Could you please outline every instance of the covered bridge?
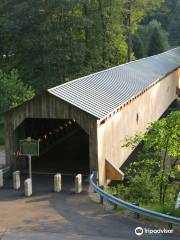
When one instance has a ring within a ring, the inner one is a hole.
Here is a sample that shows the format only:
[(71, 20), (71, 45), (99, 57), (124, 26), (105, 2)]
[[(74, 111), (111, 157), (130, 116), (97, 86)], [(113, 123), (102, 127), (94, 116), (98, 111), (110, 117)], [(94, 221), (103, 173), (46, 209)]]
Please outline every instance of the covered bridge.
[(18, 140), (30, 136), (40, 141), (40, 151), (41, 155), (32, 162), (33, 171), (48, 171), (64, 173), (79, 173), (88, 174), (94, 170), (98, 170), (100, 184), (104, 184), (107, 179), (118, 179), (117, 173), (122, 174), (118, 170), (131, 153), (131, 149), (122, 147), (126, 136), (133, 136), (137, 130), (144, 132), (149, 122), (159, 119), (168, 107), (177, 97), (180, 85), (180, 48), (176, 48), (160, 54), (142, 59), (118, 66), (83, 77), (52, 88), (17, 107), (7, 112), (5, 117), (6, 129), (6, 163), (11, 165), (13, 169), (21, 169), (26, 168), (26, 161), (17, 156), (17, 152), (19, 148)]

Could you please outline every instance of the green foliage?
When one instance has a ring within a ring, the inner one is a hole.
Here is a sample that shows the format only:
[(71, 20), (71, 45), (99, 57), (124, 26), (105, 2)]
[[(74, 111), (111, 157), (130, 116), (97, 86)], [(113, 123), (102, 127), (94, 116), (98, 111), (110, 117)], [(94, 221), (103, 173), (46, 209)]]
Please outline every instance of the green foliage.
[(163, 38), (163, 34), (162, 36), (160, 29), (159, 31), (159, 28), (155, 27), (152, 32), (151, 35), (149, 42), (149, 46), (148, 53), (149, 56), (161, 53), (166, 50), (164, 43), (165, 43)]
[(34, 96), (34, 90), (29, 86), (25, 84), (20, 80), (19, 75), (17, 70), (14, 69), (7, 73), (0, 70), (0, 145), (4, 145), (4, 130), (3, 113), (10, 109), (11, 108), (15, 107), (24, 102), (30, 99)]
[(162, 29), (168, 32), (169, 38), (169, 43), (170, 47), (175, 47), (180, 45), (180, 37), (179, 31), (180, 25), (179, 16), (180, 4), (180, 0), (172, 0), (174, 1), (165, 0), (162, 4), (160, 8), (156, 12), (147, 14), (143, 21), (143, 25), (145, 26), (149, 24), (152, 20), (156, 20), (161, 23)]
[(121, 12), (126, 20), (129, 15), (131, 18), (131, 30), (132, 32), (136, 30), (137, 28), (137, 24), (140, 23), (143, 18), (149, 13), (151, 13), (158, 10), (163, 2), (165, 1), (163, 0), (152, 1), (148, 0), (120, 0), (119, 3), (120, 3), (119, 5), (121, 9)]
[(122, 18), (117, 7), (118, 1), (95, 0), (91, 1), (69, 0), (54, 1), (50, 0), (23, 0), (19, 1), (15, 0), (3, 0), (0, 6), (1, 53), (5, 58), (0, 57), (0, 63), (4, 70), (8, 70), (14, 68), (18, 69), (22, 80), (33, 87), (37, 92), (41, 92), (45, 89), (65, 82), (83, 75), (126, 62), (127, 47), (123, 33), (122, 27)]
[(135, 179), (139, 177), (141, 179), (145, 176), (147, 176), (146, 184), (149, 180), (149, 186), (152, 181), (154, 187), (156, 186), (158, 190), (159, 202), (164, 205), (170, 195), (177, 195), (177, 191), (173, 186), (173, 194), (168, 194), (169, 191), (172, 190), (172, 183), (174, 182), (176, 173), (175, 166), (179, 159), (180, 155), (179, 148), (180, 150), (180, 111), (176, 111), (178, 112), (173, 112), (166, 117), (158, 121), (151, 123), (147, 129), (147, 131), (145, 134), (141, 134), (137, 133), (134, 137), (127, 137), (125, 147), (132, 147), (133, 150), (141, 141), (142, 146), (142, 150), (139, 154), (138, 161), (133, 162), (129, 164), (127, 168), (126, 173), (136, 180), (130, 180), (133, 187), (134, 181), (135, 181), (135, 185), (139, 186), (139, 182)]
[(147, 14), (151, 12), (153, 12), (158, 9), (164, 1), (164, 0), (151, 1), (149, 0), (120, 0), (119, 3), (120, 10), (124, 20), (124, 26), (127, 42), (128, 48), (128, 52), (127, 59), (129, 62), (132, 58), (132, 51), (133, 45), (132, 47), (133, 42), (132, 39), (132, 35), (137, 29), (138, 25), (146, 15)]
[(30, 99), (34, 96), (34, 92), (32, 88), (31, 87), (24, 84), (19, 78), (19, 76), (17, 70), (13, 69), (15, 70), (11, 70), (10, 73), (6, 73), (1, 70), (0, 71), (0, 96), (0, 113), (2, 113), (10, 109), (10, 108), (18, 106), (20, 104), (25, 101)]
[[(123, 182), (122, 183), (115, 186), (109, 186), (105, 188), (105, 191), (111, 194), (112, 195), (114, 195), (120, 199), (127, 201), (134, 204), (134, 203), (138, 203), (141, 207), (163, 213), (165, 213), (169, 212), (174, 216), (180, 217), (180, 210), (176, 209), (175, 210), (175, 205), (177, 198), (177, 197), (179, 190), (179, 186), (178, 184), (174, 182), (168, 187), (166, 197), (166, 201), (164, 204), (160, 204), (159, 201), (159, 195), (158, 182), (156, 178), (152, 177), (150, 173), (147, 171), (143, 171), (133, 177), (129, 180), (128, 184)], [(124, 208), (117, 208), (124, 212)]]
[(144, 208), (152, 210), (158, 212), (166, 214), (169, 213), (173, 216), (178, 217), (180, 217), (180, 209), (175, 209), (175, 204), (174, 202), (171, 202), (167, 203), (165, 205), (161, 205), (157, 203), (158, 204), (142, 204), (141, 206)]
[(142, 51), (140, 48), (139, 50), (140, 54), (144, 54), (144, 56), (148, 56), (150, 55), (157, 54), (164, 51), (169, 49), (169, 46), (168, 33), (162, 28), (161, 23), (156, 20), (153, 20), (146, 25), (141, 25), (135, 35), (135, 37), (138, 36), (138, 37), (141, 41), (141, 43), (143, 46)]
[(0, 146), (3, 145), (4, 145), (4, 125), (3, 120), (0, 116)]
[(176, 1), (175, 9), (174, 7), (172, 14), (171, 12), (169, 16), (169, 17), (168, 21), (169, 19), (168, 30), (169, 34), (172, 47), (173, 46), (179, 46), (180, 44), (180, 30), (179, 32), (180, 26), (180, 0)]
[[(138, 29), (146, 28), (143, 26), (139, 26), (147, 15), (151, 17), (149, 22), (154, 18), (160, 19), (164, 29), (166, 25), (162, 19), (162, 14), (168, 15), (169, 26), (169, 30), (173, 36), (175, 29), (178, 29), (178, 9), (176, 15), (171, 11), (175, 8), (176, 4), (169, 4), (163, 0), (152, 1), (148, 0), (94, 0), (90, 1), (72, 0), (63, 0), (59, 1), (55, 0), (1, 0), (0, 9), (0, 28), (1, 32), (0, 41), (0, 64), (1, 68), (4, 72), (8, 72), (12, 69), (17, 69), (23, 82), (33, 87), (38, 94), (45, 89), (63, 83), (81, 76), (123, 63), (130, 59), (140, 58), (147, 55), (150, 36), (153, 30), (149, 31), (152, 24), (141, 33)], [(167, 35), (163, 28), (158, 27), (159, 35), (163, 42), (164, 49), (168, 49)]]
[(145, 51), (144, 44), (142, 40), (138, 34), (135, 34), (133, 37), (133, 51), (135, 55), (138, 59), (143, 58), (145, 55)]
[[(90, 1), (72, 0), (63, 0), (59, 1), (55, 0), (2, 0), (0, 6), (0, 28), (1, 32), (0, 41), (0, 50), (1, 54), (0, 61), (1, 69), (8, 72), (13, 68), (18, 69), (21, 79), (27, 84), (32, 86), (35, 91), (39, 93), (48, 88), (68, 81), (72, 79), (116, 65), (127, 62), (127, 52), (133, 60), (133, 52), (128, 50), (132, 47), (132, 39), (131, 35), (137, 30), (138, 25), (149, 12), (155, 12), (161, 5), (164, 0), (151, 1), (149, 0), (94, 0)], [(138, 49), (143, 47), (139, 38), (136, 43)], [(136, 56), (138, 51), (135, 45)], [(144, 56), (141, 53), (139, 57)]]

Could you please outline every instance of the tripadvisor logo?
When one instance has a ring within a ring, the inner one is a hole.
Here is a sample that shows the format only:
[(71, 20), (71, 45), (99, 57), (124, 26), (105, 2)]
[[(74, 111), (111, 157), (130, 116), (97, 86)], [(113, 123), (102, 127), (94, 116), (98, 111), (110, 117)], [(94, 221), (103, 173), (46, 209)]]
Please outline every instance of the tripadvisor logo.
[(141, 227), (136, 227), (135, 230), (135, 234), (139, 236), (141, 236), (143, 234), (169, 234), (173, 233), (173, 229), (164, 229), (166, 228), (160, 229), (154, 229), (144, 228), (144, 229)]
[(143, 234), (143, 232), (144, 232), (142, 227), (136, 227), (135, 230), (135, 234), (139, 236)]

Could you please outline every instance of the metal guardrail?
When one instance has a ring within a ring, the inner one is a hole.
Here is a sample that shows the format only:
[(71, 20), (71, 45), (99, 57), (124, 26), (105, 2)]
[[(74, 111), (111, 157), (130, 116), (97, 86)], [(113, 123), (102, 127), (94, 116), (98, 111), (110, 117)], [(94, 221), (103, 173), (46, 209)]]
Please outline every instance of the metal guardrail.
[(132, 204), (118, 198), (108, 193), (103, 190), (97, 185), (97, 180), (96, 175), (94, 172), (90, 177), (90, 184), (94, 191), (100, 194), (100, 196), (116, 205), (123, 207), (133, 212), (146, 216), (153, 218), (159, 219), (159, 220), (173, 224), (180, 225), (180, 218), (175, 217), (157, 212), (146, 209), (143, 208)]
[(0, 169), (1, 171), (2, 169), (3, 173), (6, 173), (10, 171), (10, 167), (8, 166), (5, 167)]

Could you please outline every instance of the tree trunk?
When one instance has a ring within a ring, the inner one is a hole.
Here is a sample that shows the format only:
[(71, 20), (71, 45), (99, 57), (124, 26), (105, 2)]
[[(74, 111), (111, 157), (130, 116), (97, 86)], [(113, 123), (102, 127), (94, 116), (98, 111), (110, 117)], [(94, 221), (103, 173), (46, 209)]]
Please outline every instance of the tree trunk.
[[(84, 26), (85, 45), (86, 46), (85, 53), (85, 63), (86, 65), (89, 61), (90, 55), (89, 40), (90, 36), (89, 29), (86, 23)], [(82, 3), (83, 9), (83, 15), (86, 19), (87, 21), (88, 15), (88, 8), (87, 1), (83, 1)]]
[(165, 194), (166, 192), (166, 184), (164, 187), (164, 179), (163, 181), (165, 172), (165, 167), (166, 157), (168, 149), (169, 137), (166, 142), (166, 146), (163, 160), (161, 165), (162, 171), (160, 182), (160, 203), (164, 204), (163, 203), (163, 198), (166, 198), (164, 197), (166, 196), (163, 197), (163, 193)]
[(128, 9), (127, 20), (127, 24), (126, 22), (127, 26), (127, 42), (128, 48), (127, 59), (129, 63), (131, 61), (132, 47), (132, 40), (131, 25), (131, 4), (129, 1), (128, 5)]
[(105, 24), (103, 11), (102, 0), (97, 1), (99, 2), (99, 11), (101, 19), (102, 31), (102, 60), (103, 64), (105, 64), (106, 56), (106, 46), (105, 48), (106, 40), (106, 26)]

